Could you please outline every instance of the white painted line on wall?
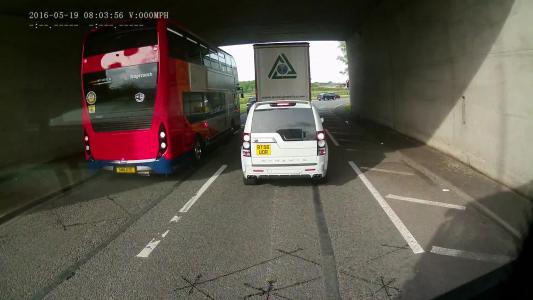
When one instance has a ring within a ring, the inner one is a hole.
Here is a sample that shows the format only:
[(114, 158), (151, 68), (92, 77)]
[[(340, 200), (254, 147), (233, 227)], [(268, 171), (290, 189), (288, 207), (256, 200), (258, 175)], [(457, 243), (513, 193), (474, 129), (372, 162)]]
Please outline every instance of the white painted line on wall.
[(328, 129), (324, 129), (327, 134), (331, 140), (334, 144), (334, 145), (338, 147), (339, 145), (339, 144), (332, 134), (330, 133)]
[(515, 237), (522, 241), (522, 236), (520, 232), (496, 214), (484, 205), (448, 181), (434, 173), (425, 167), (409, 158), (399, 151), (396, 151), (401, 155), (403, 160), (411, 167), (416, 170), (417, 170), (430, 178), (435, 182), (440, 185), (444, 187), (451, 187), (451, 189), (468, 203), (473, 205), (483, 213), (505, 229)]
[(430, 205), (437, 206), (454, 209), (461, 210), (466, 210), (465, 206), (446, 203), (427, 200), (408, 197), (399, 196), (397, 195), (389, 194), (385, 196), (386, 198), (399, 200), (412, 202), (417, 203)]
[(502, 264), (506, 263), (512, 260), (510, 256), (500, 255), (482, 253), (453, 249), (433, 246), (430, 252), (436, 254), (456, 257), (460, 258), (469, 259), (480, 261), (490, 262)]
[(379, 204), (410, 247), (415, 254), (422, 253), (425, 251), (416, 240), (401, 220), (388, 204), (377, 190), (361, 171), (356, 165), (353, 161), (349, 161), (348, 163), (364, 184)]
[(225, 169), (228, 165), (222, 165), (209, 179), (208, 181), (204, 183), (197, 193), (179, 210), (179, 212), (184, 213), (188, 211), (203, 194), (209, 187), (218, 177)]
[(137, 253), (137, 257), (143, 258), (147, 258), (151, 253), (157, 246), (160, 242), (160, 240), (153, 239), (146, 245), (145, 249), (144, 247), (138, 255)]
[(400, 171), (391, 170), (379, 168), (371, 167), (373, 168), (365, 167), (360, 167), (360, 169), (364, 169), (365, 170), (378, 172), (387, 173), (393, 174), (410, 176), (414, 176), (414, 174), (412, 173)]

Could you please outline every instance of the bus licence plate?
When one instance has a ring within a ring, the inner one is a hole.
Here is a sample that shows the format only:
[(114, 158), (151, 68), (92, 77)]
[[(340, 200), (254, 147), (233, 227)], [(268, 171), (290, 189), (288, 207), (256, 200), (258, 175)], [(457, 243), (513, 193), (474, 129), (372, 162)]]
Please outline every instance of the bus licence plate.
[(256, 155), (271, 155), (271, 145), (258, 144), (257, 146), (256, 144)]
[(118, 166), (115, 168), (115, 172), (118, 173), (132, 174), (136, 173), (136, 167), (132, 166), (124, 167)]

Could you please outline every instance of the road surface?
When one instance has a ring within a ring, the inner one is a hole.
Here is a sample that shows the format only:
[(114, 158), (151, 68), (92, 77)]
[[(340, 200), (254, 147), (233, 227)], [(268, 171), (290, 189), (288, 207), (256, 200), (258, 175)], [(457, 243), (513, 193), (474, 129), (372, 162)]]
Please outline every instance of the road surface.
[(337, 113), (346, 100), (315, 102), (325, 120), (330, 153), (328, 183), (316, 186), (305, 180), (270, 180), (255, 186), (243, 186), (240, 166), (239, 135), (235, 135), (212, 151), (202, 166), (182, 169), (177, 175), (166, 177), (119, 176), (108, 173), (101, 173), (83, 184), (40, 205), (0, 226), (0, 298), (95, 299), (177, 299), (319, 299), (340, 297), (344, 299), (426, 299), (438, 295), (492, 270), (513, 258), (518, 238), (503, 225), (466, 200), (462, 193), (421, 171), (400, 153), (400, 147), (386, 137), (353, 123)]

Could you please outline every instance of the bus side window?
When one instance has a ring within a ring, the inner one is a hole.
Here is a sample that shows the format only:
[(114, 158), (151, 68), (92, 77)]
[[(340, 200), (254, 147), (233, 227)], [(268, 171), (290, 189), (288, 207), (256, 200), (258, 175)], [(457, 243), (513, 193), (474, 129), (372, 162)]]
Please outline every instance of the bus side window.
[(173, 31), (167, 31), (168, 42), (169, 46), (169, 55), (173, 58), (178, 59), (197, 64), (202, 64), (202, 58), (201, 47), (197, 42), (190, 38), (187, 38), (184, 34), (180, 33), (181, 37), (175, 32), (179, 33), (177, 29), (170, 29)]
[(218, 56), (216, 52), (210, 52), (209, 56), (211, 63), (211, 67), (216, 70), (220, 70), (220, 65), (218, 60)]
[(211, 66), (211, 60), (209, 56), (209, 53), (208, 53), (204, 55), (203, 59), (203, 63), (206, 67), (210, 68)]
[(187, 118), (191, 123), (199, 121), (205, 118), (206, 111), (206, 105), (205, 98), (203, 93), (195, 92), (187, 92), (183, 93), (183, 97), (184, 113)]
[(226, 55), (225, 59), (226, 61), (227, 69), (227, 73), (231, 74), (232, 72), (232, 67), (231, 56), (227, 55)]
[(225, 102), (225, 95), (222, 93), (206, 93), (208, 101), (208, 105), (210, 114), (212, 115), (216, 115), (222, 113), (226, 111)]
[(220, 52), (218, 54), (218, 59), (221, 66), (221, 70), (225, 72), (227, 71), (227, 69), (224, 53)]
[(238, 92), (233, 94), (234, 98), (234, 108), (235, 110), (240, 109), (240, 100)]

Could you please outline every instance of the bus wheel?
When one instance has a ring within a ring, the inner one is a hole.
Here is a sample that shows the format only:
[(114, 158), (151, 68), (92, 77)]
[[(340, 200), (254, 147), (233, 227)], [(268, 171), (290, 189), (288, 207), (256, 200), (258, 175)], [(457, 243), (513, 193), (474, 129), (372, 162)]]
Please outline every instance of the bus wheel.
[(233, 120), (232, 119), (231, 124), (231, 129), (233, 133), (235, 133), (240, 129), (240, 125), (238, 128)]
[(195, 140), (193, 147), (194, 160), (197, 162), (201, 161), (203, 158), (204, 154), (204, 150), (203, 143), (201, 139), (202, 138), (197, 137)]

